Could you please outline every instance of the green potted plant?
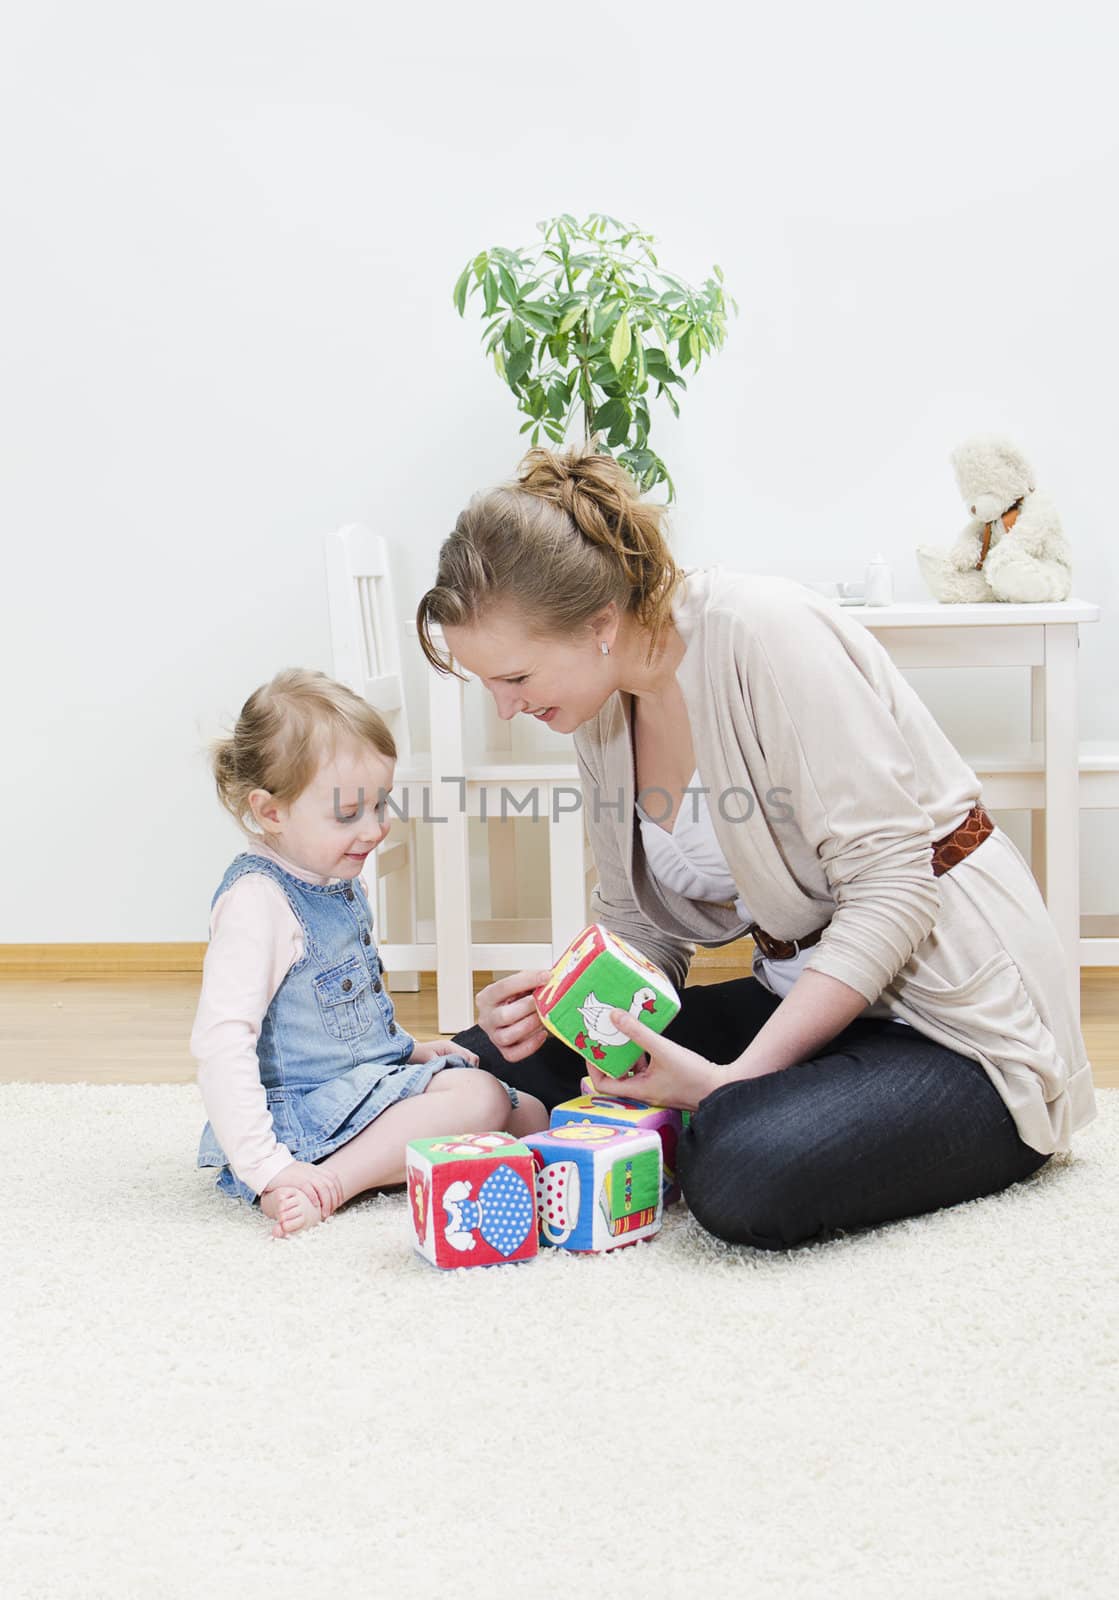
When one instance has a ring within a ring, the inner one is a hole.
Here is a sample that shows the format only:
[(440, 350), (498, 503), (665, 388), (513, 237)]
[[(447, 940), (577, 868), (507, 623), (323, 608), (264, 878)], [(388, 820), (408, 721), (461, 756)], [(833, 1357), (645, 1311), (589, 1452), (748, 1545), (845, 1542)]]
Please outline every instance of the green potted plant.
[(673, 388), (687, 389), (682, 369), (725, 344), (727, 304), (738, 312), (737, 302), (725, 294), (723, 272), (717, 264), (698, 292), (676, 276), (660, 269), (653, 247), (655, 238), (604, 214), (593, 213), (581, 224), (569, 213), (536, 224), (542, 242), (528, 249), (493, 248), (479, 253), (463, 269), (452, 292), (456, 308), (464, 316), (468, 294), (481, 294), (486, 324), (481, 337), (499, 375), (514, 393), (535, 446), (542, 431), (557, 444), (563, 444), (577, 409), (581, 407), (584, 437), (604, 453), (615, 453), (645, 492), (664, 481), (671, 503), (676, 492), (666, 465), (650, 445), (649, 389), (665, 397), (677, 417), (680, 407)]

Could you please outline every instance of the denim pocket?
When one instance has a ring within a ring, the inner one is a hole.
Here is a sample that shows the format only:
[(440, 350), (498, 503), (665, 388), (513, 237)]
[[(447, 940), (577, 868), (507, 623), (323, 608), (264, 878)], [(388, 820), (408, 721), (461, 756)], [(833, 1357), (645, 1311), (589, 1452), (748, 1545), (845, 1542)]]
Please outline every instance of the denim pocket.
[(318, 976), (313, 982), (322, 1020), (328, 1034), (339, 1040), (351, 1040), (365, 1033), (373, 1023), (374, 1011), (368, 968), (362, 960), (355, 956)]
[(287, 1085), (266, 1089), (266, 1100), (273, 1124), (273, 1131), (277, 1140), (294, 1152), (301, 1139), (301, 1134), (294, 1116), (293, 1103), (296, 1097)]

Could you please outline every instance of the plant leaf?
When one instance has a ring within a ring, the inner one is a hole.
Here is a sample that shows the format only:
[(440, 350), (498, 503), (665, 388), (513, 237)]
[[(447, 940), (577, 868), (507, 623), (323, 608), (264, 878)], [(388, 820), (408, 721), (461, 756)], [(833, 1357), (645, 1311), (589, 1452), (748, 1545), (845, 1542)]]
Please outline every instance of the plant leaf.
[(519, 297), (516, 283), (507, 269), (499, 264), (498, 273), (501, 291), (510, 306), (515, 305)]
[(620, 422), (628, 429), (628, 411), (623, 401), (618, 398), (610, 398), (595, 412), (595, 421), (596, 427), (613, 433)]
[(522, 349), (511, 355), (505, 364), (505, 378), (511, 384), (518, 384), (528, 371), (532, 360), (531, 352), (526, 349)]
[(551, 334), (554, 330), (554, 322), (552, 314), (539, 302), (521, 302), (518, 306), (518, 313), (528, 325), (534, 327), (539, 331)]
[(623, 313), (615, 328), (611, 339), (609, 351), (611, 361), (616, 369), (620, 370), (624, 364), (630, 352), (632, 341), (630, 328), (627, 315)]

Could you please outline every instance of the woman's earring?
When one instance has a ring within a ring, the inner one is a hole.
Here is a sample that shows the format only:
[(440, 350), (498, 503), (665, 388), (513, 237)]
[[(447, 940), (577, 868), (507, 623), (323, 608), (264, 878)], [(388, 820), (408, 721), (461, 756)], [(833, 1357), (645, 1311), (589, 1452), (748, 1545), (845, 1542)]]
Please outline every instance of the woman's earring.
[(604, 656), (609, 654), (609, 644), (603, 639), (600, 643), (600, 648), (601, 652)]

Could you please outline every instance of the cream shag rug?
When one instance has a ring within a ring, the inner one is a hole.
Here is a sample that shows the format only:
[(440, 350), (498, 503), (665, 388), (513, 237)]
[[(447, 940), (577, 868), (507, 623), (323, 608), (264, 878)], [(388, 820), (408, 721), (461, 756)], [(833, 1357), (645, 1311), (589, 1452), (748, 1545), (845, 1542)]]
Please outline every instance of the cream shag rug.
[(13, 1161), (3, 1195), (1, 1588), (7, 1600), (352, 1597), (743, 1596), (804, 1600), (1052, 1600), (1119, 1593), (1116, 1549), (1119, 1090), (1099, 1091), (1100, 1117), (1037, 1175), (998, 1196), (781, 1254), (719, 1244), (676, 1207), (658, 1240), (592, 1259), (552, 1251), (530, 1264), (439, 1273), (411, 1253), (404, 1192), (367, 1197), (300, 1238), (272, 1242), (268, 1220), (220, 1197), (193, 1161), (204, 1113), (194, 1086), (2, 1085), (0, 1110)]

